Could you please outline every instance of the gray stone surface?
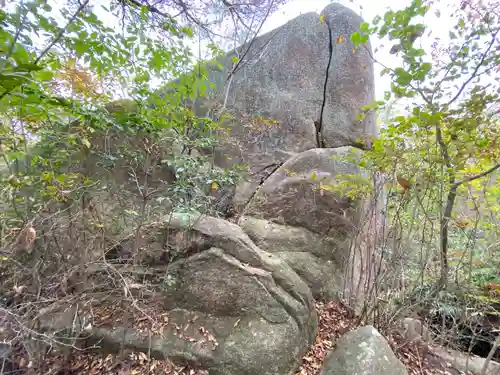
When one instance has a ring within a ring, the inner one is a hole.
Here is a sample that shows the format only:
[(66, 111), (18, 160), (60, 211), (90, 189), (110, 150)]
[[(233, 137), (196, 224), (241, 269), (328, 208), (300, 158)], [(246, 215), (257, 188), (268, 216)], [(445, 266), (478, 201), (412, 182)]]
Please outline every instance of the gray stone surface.
[(360, 170), (356, 163), (361, 151), (350, 147), (343, 147), (332, 149), (312, 149), (298, 154), (290, 159), (263, 183), (244, 209), (244, 215), (240, 218), (238, 223), (243, 229), (261, 248), (274, 253), (279, 253), (307, 283), (316, 297), (335, 299), (342, 293), (343, 297), (355, 295), (357, 303), (361, 300), (362, 292), (357, 287), (364, 275), (370, 258), (366, 256), (372, 250), (367, 246), (365, 250), (365, 261), (361, 263), (359, 253), (354, 260), (353, 249), (354, 238), (365, 238), (365, 213), (367, 206), (363, 199), (351, 199), (330, 189), (341, 181), (340, 175), (359, 175)]
[(351, 145), (361, 136), (377, 136), (375, 113), (370, 113), (361, 121), (355, 120), (364, 106), (375, 100), (374, 79), (374, 72), (371, 47), (370, 43), (353, 51), (354, 44), (349, 39), (351, 34), (359, 30), (360, 26), (363, 22), (362, 18), (352, 10), (340, 4), (331, 3), (323, 11), (333, 41), (342, 36), (346, 39), (343, 43), (333, 44), (332, 57), (326, 87), (326, 103), (323, 115), (323, 122), (322, 131), (325, 147), (335, 147)]
[[(376, 133), (374, 114), (370, 114), (362, 121), (355, 120), (361, 109), (374, 98), (373, 66), (365, 49), (354, 50), (348, 36), (358, 28), (362, 21), (354, 12), (335, 3), (324, 8), (325, 23), (321, 22), (319, 14), (306, 13), (228, 54), (222, 59), (222, 69), (211, 66), (208, 79), (216, 84), (209, 94), (209, 99), (193, 103), (197, 115), (210, 116), (227, 99), (227, 111), (232, 116), (224, 125), (229, 130), (214, 154), (217, 167), (228, 167), (242, 163), (247, 164), (249, 174), (246, 181), (235, 188), (236, 204), (243, 205), (245, 214), (238, 225), (212, 217), (174, 214), (145, 227), (122, 242), (120, 252), (133, 254), (136, 264), (146, 263), (147, 258), (165, 260), (165, 268), (155, 269), (146, 267), (120, 270), (126, 279), (138, 284), (146, 280), (169, 314), (169, 323), (162, 334), (149, 336), (135, 327), (86, 325), (79, 329), (90, 335), (87, 342), (102, 345), (106, 351), (115, 352), (122, 347), (151, 352), (153, 357), (185, 362), (210, 370), (210, 375), (294, 375), (301, 358), (315, 339), (317, 319), (312, 296), (334, 298), (338, 292), (353, 234), (359, 228), (362, 203), (319, 188), (320, 184), (334, 184), (338, 173), (360, 173), (355, 164), (333, 160), (338, 156), (345, 156), (349, 151), (359, 137)], [(322, 374), (406, 374), (382, 337), (370, 326), (346, 335), (327, 359)], [(50, 319), (42, 319), (45, 330), (68, 330), (74, 311), (69, 308), (64, 314), (49, 313)], [(226, 79), (234, 67), (232, 57), (245, 55), (234, 72), (226, 97)], [(172, 180), (171, 171), (165, 170), (165, 180)], [(338, 36), (346, 37), (343, 43), (333, 43)], [(266, 119), (277, 123), (265, 124)]]
[(397, 325), (398, 327), (398, 331), (404, 338), (410, 342), (415, 343), (429, 343), (432, 338), (429, 329), (420, 320), (412, 318), (405, 318), (400, 320)]
[[(137, 285), (148, 279), (148, 291), (155, 287), (154, 294), (168, 313), (168, 324), (161, 335), (154, 334), (149, 339), (148, 334), (132, 326), (116, 324), (109, 326), (97, 326), (91, 322), (82, 333), (91, 334), (85, 344), (99, 344), (106, 352), (117, 352), (122, 344), (125, 348), (147, 352), (150, 344), (152, 356), (156, 358), (168, 358), (178, 362), (189, 362), (198, 367), (208, 369), (210, 374), (221, 375), (239, 374), (258, 375), (293, 374), (302, 356), (314, 340), (317, 327), (317, 318), (310, 290), (307, 285), (283, 259), (261, 249), (236, 225), (224, 220), (206, 216), (175, 214), (143, 228), (138, 236), (134, 235), (122, 242), (124, 251), (133, 244), (141, 249), (140, 253), (159, 258), (166, 242), (171, 251), (185, 251), (165, 268), (127, 267), (118, 270), (123, 277)], [(46, 312), (42, 325), (48, 330), (67, 330), (72, 324), (73, 310), (69, 308), (64, 312)]]
[[(481, 374), (485, 363), (486, 359), (478, 356), (472, 355), (468, 356), (467, 353), (462, 352), (448, 348), (440, 347), (433, 347), (432, 350), (433, 354), (450, 364), (457, 369), (464, 372), (469, 371), (477, 374)], [(500, 375), (500, 363), (495, 361), (489, 361), (488, 365), (486, 369), (485, 375)]]
[(360, 203), (326, 189), (321, 189), (321, 185), (332, 186), (338, 184), (338, 174), (359, 174), (360, 170), (354, 162), (343, 161), (344, 157), (357, 157), (354, 149), (346, 147), (334, 149), (312, 149), (299, 154), (290, 159), (263, 183), (244, 210), (245, 215), (269, 220), (276, 223), (305, 228), (320, 236), (326, 236), (335, 240), (339, 249), (345, 248), (353, 233), (360, 223)]
[(248, 216), (242, 216), (238, 222), (241, 227), (260, 248), (274, 254), (287, 262), (306, 283), (310, 287), (314, 297), (328, 300), (337, 299), (342, 286), (341, 279), (343, 275), (342, 268), (335, 260), (335, 240), (327, 238), (322, 238), (306, 229), (302, 228), (276, 224), (269, 221)]
[(385, 339), (374, 327), (369, 325), (350, 332), (343, 336), (337, 343), (336, 349), (328, 354), (325, 359), (320, 375), (405, 375), (409, 375), (403, 364), (399, 361)]
[[(208, 90), (210, 99), (195, 103), (196, 112), (203, 116), (211, 116), (226, 101), (226, 110), (233, 118), (224, 123), (229, 132), (221, 146), (216, 149), (215, 156), (216, 164), (223, 167), (241, 163), (248, 165), (250, 188), (243, 189), (237, 196), (236, 204), (243, 204), (255, 190), (262, 178), (266, 178), (274, 165), (284, 162), (294, 153), (299, 153), (315, 147), (336, 147), (353, 145), (360, 136), (376, 135), (375, 115), (371, 114), (361, 121), (355, 120), (362, 108), (374, 99), (374, 81), (373, 64), (369, 55), (370, 45), (354, 51), (349, 35), (358, 29), (362, 20), (355, 12), (339, 4), (331, 4), (324, 9), (325, 23), (321, 22), (319, 13), (305, 13), (282, 26), (257, 38), (249, 45), (243, 45), (230, 52), (219, 61), (223, 67), (213, 66), (209, 68), (208, 78), (216, 87)], [(228, 77), (235, 67), (232, 57), (242, 57), (230, 81)], [(266, 126), (262, 119), (276, 120), (278, 125)], [(344, 43), (334, 43), (337, 36), (344, 36)], [(318, 138), (317, 130), (320, 126), (321, 133)]]

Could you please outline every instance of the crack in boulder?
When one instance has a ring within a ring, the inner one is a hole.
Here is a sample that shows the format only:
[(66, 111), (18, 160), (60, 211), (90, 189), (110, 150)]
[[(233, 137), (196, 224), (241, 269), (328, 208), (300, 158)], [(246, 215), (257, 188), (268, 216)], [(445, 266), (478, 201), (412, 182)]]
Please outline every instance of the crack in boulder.
[(323, 90), (323, 100), (320, 115), (319, 121), (315, 121), (316, 133), (316, 142), (318, 148), (325, 148), (325, 143), (322, 136), (323, 118), (324, 111), (326, 104), (326, 100), (328, 83), (330, 68), (333, 57), (333, 48), (332, 31), (329, 25), (327, 24), (328, 29), (329, 41), (329, 52), (328, 63), (326, 68), (324, 85)]
[(243, 207), (244, 207), (243, 212), (245, 209), (252, 200), (256, 194), (260, 189), (260, 188), (265, 182), (268, 179), (285, 163), (283, 162), (279, 162), (281, 163), (274, 163), (267, 166), (261, 169), (261, 171), (263, 171), (274, 165), (274, 168), (264, 177), (262, 177), (259, 184), (255, 189), (246, 202)]

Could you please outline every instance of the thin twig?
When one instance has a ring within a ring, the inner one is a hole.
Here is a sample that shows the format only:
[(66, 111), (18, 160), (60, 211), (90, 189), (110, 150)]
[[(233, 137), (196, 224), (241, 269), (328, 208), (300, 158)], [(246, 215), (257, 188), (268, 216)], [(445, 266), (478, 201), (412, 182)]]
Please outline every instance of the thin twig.
[(89, 0), (85, 0), (84, 2), (80, 4), (80, 5), (76, 11), (68, 21), (65, 27), (62, 28), (57, 34), (53, 40), (40, 54), (35, 60), (34, 62), (35, 66), (50, 50), (56, 43), (58, 43), (66, 31), (69, 26), (71, 25), (78, 15), (85, 7), (89, 2)]
[(463, 184), (469, 182), (473, 181), (480, 178), (484, 177), (490, 174), (496, 170), (500, 168), (500, 163), (497, 164), (491, 168), (483, 172), (465, 179), (461, 181), (455, 183), (453, 186), (458, 187)]

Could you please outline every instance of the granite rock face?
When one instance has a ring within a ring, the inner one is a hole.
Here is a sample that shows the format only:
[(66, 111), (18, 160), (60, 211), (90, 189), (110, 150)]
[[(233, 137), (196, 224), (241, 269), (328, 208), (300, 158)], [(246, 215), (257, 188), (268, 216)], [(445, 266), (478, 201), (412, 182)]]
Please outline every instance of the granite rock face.
[[(160, 359), (168, 358), (179, 363), (190, 363), (215, 375), (231, 375), (235, 374), (256, 375), (294, 374), (301, 358), (314, 341), (317, 327), (317, 318), (310, 289), (286, 262), (273, 254), (261, 249), (236, 225), (225, 220), (208, 216), (187, 216), (183, 214), (175, 214), (143, 228), (137, 237), (133, 236), (120, 243), (124, 250), (131, 246), (139, 245), (142, 252), (159, 258), (162, 251), (182, 252), (182, 256), (170, 263), (166, 269), (161, 267), (143, 267), (124, 268), (121, 272), (138, 286), (146, 280), (150, 288), (156, 284), (155, 301), (162, 301), (163, 311), (156, 309), (157, 314), (165, 312), (168, 316), (168, 321), (161, 334), (154, 332), (149, 336), (144, 330), (124, 324), (102, 325), (93, 323), (91, 315), (82, 314), (82, 321), (87, 321), (78, 329), (85, 338), (84, 346), (95, 345), (105, 352), (118, 352), (120, 347), (151, 353), (152, 357)], [(73, 329), (74, 309), (70, 306), (63, 311), (50, 311), (43, 315), (42, 326), (45, 330), (59, 333)], [(168, 241), (168, 251), (163, 247)], [(140, 237), (140, 244), (134, 243)]]
[[(358, 122), (357, 115), (374, 99), (374, 76), (369, 47), (354, 50), (348, 36), (358, 29), (362, 21), (354, 12), (336, 3), (324, 8), (324, 18), (315, 13), (306, 13), (224, 56), (219, 65), (209, 67), (208, 80), (214, 83), (207, 98), (191, 103), (198, 115), (210, 117), (223, 104), (231, 116), (226, 122), (221, 144), (213, 150), (196, 150), (214, 154), (214, 164), (221, 169), (244, 163), (248, 166), (246, 181), (236, 186), (231, 198), (243, 214), (236, 223), (205, 215), (195, 218), (185, 214), (174, 214), (148, 225), (119, 244), (123, 254), (135, 252), (133, 272), (122, 270), (136, 285), (148, 279), (148, 287), (155, 286), (154, 295), (168, 312), (169, 323), (162, 335), (147, 337), (139, 330), (129, 326), (99, 327), (92, 325), (89, 340), (102, 344), (114, 352), (122, 343), (125, 347), (151, 352), (153, 357), (191, 363), (218, 375), (293, 375), (301, 358), (315, 339), (318, 321), (312, 297), (333, 299), (337, 297), (345, 277), (352, 240), (362, 223), (363, 202), (323, 188), (322, 185), (336, 185), (338, 174), (361, 174), (355, 162), (341, 160), (349, 154), (356, 155), (357, 138), (376, 135), (374, 114), (370, 114)], [(331, 357), (322, 373), (378, 374), (382, 371), (405, 375), (380, 335), (367, 328), (347, 337)], [(62, 318), (55, 325), (47, 323), (49, 329), (68, 327)], [(173, 180), (170, 169), (160, 182)], [(343, 43), (334, 43), (339, 36), (346, 38)], [(369, 355), (365, 360), (359, 362), (359, 355)], [(236, 55), (242, 58), (235, 64), (233, 59)]]
[[(370, 53), (371, 47), (355, 49), (348, 36), (358, 30), (362, 20), (355, 12), (339, 4), (331, 4), (324, 9), (324, 23), (316, 13), (305, 13), (280, 27), (257, 38), (250, 45), (243, 45), (225, 55), (218, 67), (209, 68), (208, 80), (215, 84), (214, 88), (209, 90), (209, 100), (201, 100), (195, 105), (198, 115), (210, 115), (215, 103), (225, 103), (225, 108), (233, 118), (224, 125), (230, 130), (223, 143), (215, 152), (216, 165), (224, 167), (240, 163), (247, 164), (249, 173), (247, 183), (237, 188), (236, 195), (236, 204), (244, 204), (256, 189), (261, 180), (266, 178), (276, 166), (298, 153), (314, 148), (331, 148), (356, 145), (359, 137), (376, 135), (375, 115), (371, 112), (361, 121), (355, 120), (363, 107), (374, 100), (374, 71)], [(341, 35), (346, 39), (340, 44), (334, 41)], [(236, 66), (232, 59), (237, 56), (242, 57)]]
[[(352, 33), (358, 31), (363, 21), (355, 12), (339, 4), (332, 3), (323, 10), (325, 21), (329, 28), (332, 51), (326, 82), (324, 111), (322, 117), (322, 126), (321, 131), (325, 147), (337, 147), (356, 144), (358, 138), (365, 136), (377, 136), (377, 130), (374, 113), (370, 113), (361, 121), (355, 120), (361, 111), (362, 107), (375, 100), (374, 75), (373, 61), (371, 57), (371, 45), (353, 50), (353, 45), (349, 38)], [(346, 41), (336, 44), (334, 41), (343, 36)]]
[(260, 248), (275, 253), (290, 264), (295, 271), (304, 279), (312, 290), (315, 297), (330, 299), (338, 298), (341, 291), (353, 291), (363, 273), (356, 270), (351, 276), (352, 260), (352, 240), (363, 226), (363, 210), (365, 203), (360, 199), (351, 199), (331, 189), (338, 185), (340, 176), (357, 175), (362, 173), (356, 163), (359, 153), (356, 149), (347, 147), (325, 149), (312, 149), (301, 153), (291, 158), (273, 173), (260, 187), (246, 206), (238, 223)]

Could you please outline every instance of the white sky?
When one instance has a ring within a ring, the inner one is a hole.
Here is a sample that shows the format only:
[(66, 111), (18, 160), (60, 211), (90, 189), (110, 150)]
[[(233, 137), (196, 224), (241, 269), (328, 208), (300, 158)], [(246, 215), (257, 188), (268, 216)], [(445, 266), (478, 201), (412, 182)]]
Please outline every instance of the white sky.
[[(289, 3), (282, 6), (280, 10), (271, 16), (265, 24), (263, 28), (263, 32), (269, 31), (281, 25), (303, 13), (312, 12), (320, 13), (327, 5), (333, 2), (342, 4), (352, 9), (357, 13), (361, 15), (366, 22), (371, 22), (377, 15), (383, 16), (386, 11), (390, 9), (396, 11), (402, 9), (410, 4), (410, 0), (374, 0), (372, 1), (360, 0), (292, 0)], [(452, 20), (446, 16), (446, 10), (450, 7), (458, 7), (460, 4), (460, 0), (440, 0), (437, 6), (441, 10), (442, 16), (437, 18), (431, 10), (427, 16), (424, 22), (432, 32), (432, 36), (424, 36), (422, 39), (423, 46), (427, 50), (430, 46), (434, 36), (439, 35), (444, 43), (448, 38), (448, 32), (453, 24)], [(398, 58), (388, 53), (393, 44), (382, 45), (382, 43), (377, 37), (372, 37), (371, 42), (375, 58), (384, 64), (391, 67), (401, 66)], [(390, 81), (387, 76), (380, 77), (380, 72), (382, 69), (379, 64), (375, 64), (376, 95), (377, 99), (382, 99), (385, 91), (389, 89)]]
[[(382, 17), (387, 10), (398, 11), (411, 4), (411, 0), (375, 0), (371, 1), (361, 0), (290, 0), (287, 4), (281, 6), (279, 10), (271, 15), (264, 24), (259, 35), (266, 33), (282, 25), (303, 13), (315, 12), (319, 15), (326, 6), (333, 2), (342, 4), (352, 9), (363, 17), (366, 22), (370, 22), (378, 15)], [(444, 44), (449, 38), (448, 33), (454, 23), (450, 18), (448, 9), (458, 8), (462, 0), (435, 0), (435, 7), (441, 11), (441, 17), (436, 17), (433, 10), (427, 14), (424, 22), (428, 28), (426, 35), (419, 39), (422, 48), (429, 50), (435, 36), (439, 36)], [(383, 45), (378, 38), (372, 37), (371, 42), (375, 58), (386, 66), (393, 67), (401, 66), (399, 59), (388, 53), (393, 44)], [(383, 100), (385, 90), (389, 90), (390, 80), (387, 76), (381, 77), (379, 73), (382, 69), (380, 65), (375, 64), (375, 77), (376, 99)], [(101, 13), (98, 5), (93, 8), (98, 16), (105, 16), (105, 13)], [(106, 4), (107, 0), (92, 0), (92, 4)], [(193, 41), (194, 52), (198, 49), (198, 41)], [(428, 31), (432, 31), (432, 35), (427, 35)], [(106, 21), (113, 23), (108, 17)], [(57, 2), (61, 0), (51, 0)]]
[[(303, 13), (314, 12), (319, 14), (328, 4), (333, 2), (340, 3), (352, 9), (362, 16), (366, 22), (371, 22), (376, 15), (382, 16), (389, 9), (396, 11), (409, 5), (411, 0), (376, 0), (372, 1), (360, 0), (290, 0), (287, 4), (283, 5), (279, 10), (271, 15), (265, 23), (260, 34), (270, 31), (282, 25)], [(451, 13), (445, 9), (456, 8), (460, 5), (460, 0), (437, 0), (436, 5), (442, 13), (441, 17), (437, 18), (431, 9), (424, 22), (428, 29), (425, 36), (418, 40), (427, 51), (435, 36), (440, 35), (442, 44), (447, 42), (448, 32), (454, 23), (447, 14)], [(375, 57), (379, 61), (390, 67), (401, 66), (398, 58), (388, 53), (392, 44), (383, 45), (376, 37), (372, 37), (371, 41)], [(387, 76), (380, 77), (381, 67), (375, 63), (376, 95), (377, 99), (382, 99), (385, 91), (389, 88), (390, 82)], [(100, 4), (108, 5), (110, 1), (102, 0), (91, 0), (89, 4), (94, 5), (94, 11), (108, 26), (117, 26), (119, 20), (111, 18), (101, 9)], [(48, 0), (56, 11), (63, 0)], [(8, 7), (17, 5), (19, 0), (8, 2)], [(64, 24), (65, 22), (61, 16), (53, 13), (54, 16)], [(192, 46), (198, 50), (198, 45), (195, 41)], [(427, 35), (428, 30), (432, 32), (432, 36)]]

